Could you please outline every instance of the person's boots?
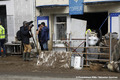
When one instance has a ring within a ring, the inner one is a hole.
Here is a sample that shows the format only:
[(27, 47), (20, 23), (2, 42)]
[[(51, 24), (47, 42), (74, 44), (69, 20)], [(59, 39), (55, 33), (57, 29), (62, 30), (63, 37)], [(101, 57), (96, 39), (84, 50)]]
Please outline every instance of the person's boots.
[(26, 55), (26, 60), (29, 61), (31, 60), (30, 55), (30, 53), (28, 51)]
[(23, 53), (23, 60), (26, 61), (26, 53)]

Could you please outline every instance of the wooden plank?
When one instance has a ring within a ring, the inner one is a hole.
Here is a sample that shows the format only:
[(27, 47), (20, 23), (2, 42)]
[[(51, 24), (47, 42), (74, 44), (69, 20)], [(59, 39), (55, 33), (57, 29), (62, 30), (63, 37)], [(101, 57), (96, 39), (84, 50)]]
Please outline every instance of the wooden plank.
[(12, 44), (5, 44), (5, 46), (20, 46), (22, 44), (14, 44), (10, 43)]
[(72, 48), (89, 48), (87, 49), (91, 48), (95, 48), (100, 49), (100, 48), (105, 49), (109, 49), (109, 47), (69, 47)]
[(84, 65), (84, 67), (89, 67), (91, 65)]
[(87, 61), (100, 61), (105, 62), (109, 62), (109, 59), (87, 59)]
[(58, 22), (55, 24), (66, 24), (66, 22)]
[(110, 44), (109, 47), (109, 61), (110, 63), (111, 55), (111, 45), (112, 47), (111, 39), (112, 41), (111, 37), (111, 33), (110, 32), (109, 44)]
[(72, 48), (78, 48), (76, 49), (81, 48), (87, 48), (85, 47), (69, 47)]
[(67, 47), (52, 47), (55, 48), (69, 48)]
[(110, 55), (107, 53), (88, 53), (86, 54), (98, 55)]
[[(109, 47), (69, 47), (72, 48), (96, 48), (101, 49), (99, 48), (105, 49), (109, 49)], [(59, 46), (55, 47), (55, 46), (52, 48), (69, 48), (67, 47), (57, 47)]]
[(109, 57), (109, 53), (86, 53), (88, 54), (84, 53), (72, 53), (75, 54), (84, 54), (89, 55), (87, 54), (91, 55), (89, 54), (94, 55), (108, 55)]
[(70, 39), (73, 40), (87, 40), (85, 39)]
[(86, 48), (85, 50), (86, 54), (85, 52), (86, 56), (85, 54), (86, 58), (85, 59), (86, 61), (86, 65), (88, 65), (87, 62), (87, 49), (89, 48)]
[(109, 47), (86, 47), (89, 48), (99, 48), (97, 49), (102, 48), (104, 49), (108, 48), (109, 50)]

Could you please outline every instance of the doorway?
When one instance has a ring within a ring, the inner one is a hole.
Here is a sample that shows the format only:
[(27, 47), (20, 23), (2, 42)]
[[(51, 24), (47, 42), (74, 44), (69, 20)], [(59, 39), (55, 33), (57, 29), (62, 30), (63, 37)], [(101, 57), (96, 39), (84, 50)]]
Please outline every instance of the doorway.
[[(5, 29), (7, 35), (7, 22), (6, 11), (6, 7), (7, 6), (3, 5), (1, 6), (0, 7), (0, 20), (2, 24), (2, 25)], [(6, 39), (7, 41), (7, 36)]]
[[(95, 31), (98, 32), (100, 27), (105, 19), (108, 17), (108, 12), (98, 12), (96, 13), (85, 13), (82, 15), (72, 15), (71, 18), (73, 18), (85, 20), (87, 21), (87, 29), (91, 28), (89, 29), (93, 30), (97, 30)], [(103, 25), (101, 29), (102, 33), (102, 35), (106, 35), (104, 34), (108, 33), (108, 20), (107, 20), (104, 25)]]

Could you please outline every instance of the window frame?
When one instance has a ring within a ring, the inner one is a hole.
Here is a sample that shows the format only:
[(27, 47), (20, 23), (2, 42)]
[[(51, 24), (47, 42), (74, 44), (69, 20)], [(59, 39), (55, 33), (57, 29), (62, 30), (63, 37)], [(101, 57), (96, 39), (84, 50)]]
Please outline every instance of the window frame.
[[(68, 32), (68, 26), (70, 22), (69, 19), (70, 21), (70, 16), (66, 15), (56, 15), (54, 17), (54, 39), (53, 37), (54, 41), (62, 41), (58, 39), (57, 38), (57, 24), (66, 24), (66, 35)], [(64, 17), (65, 16), (66, 18), (66, 22), (57, 22), (57, 17)], [(68, 34), (67, 37), (68, 39)]]

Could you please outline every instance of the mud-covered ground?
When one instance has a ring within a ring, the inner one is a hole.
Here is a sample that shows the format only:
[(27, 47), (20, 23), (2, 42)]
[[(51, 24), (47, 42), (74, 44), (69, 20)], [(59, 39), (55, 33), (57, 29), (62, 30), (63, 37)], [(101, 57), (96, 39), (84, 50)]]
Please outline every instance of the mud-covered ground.
[(37, 60), (37, 58), (33, 58), (33, 61), (28, 62), (24, 62), (22, 59), (22, 57), (18, 56), (7, 56), (9, 57), (1, 58), (0, 59), (0, 75), (16, 75), (23, 76), (21, 75), (32, 76), (47, 77), (58, 77), (71, 78), (75, 78), (77, 76), (113, 76), (120, 77), (120, 73), (112, 72), (111, 72), (106, 69), (102, 69), (101, 71), (90, 71), (89, 68), (84, 68), (84, 69), (80, 71), (72, 69), (56, 69), (41, 67), (36, 66)]

